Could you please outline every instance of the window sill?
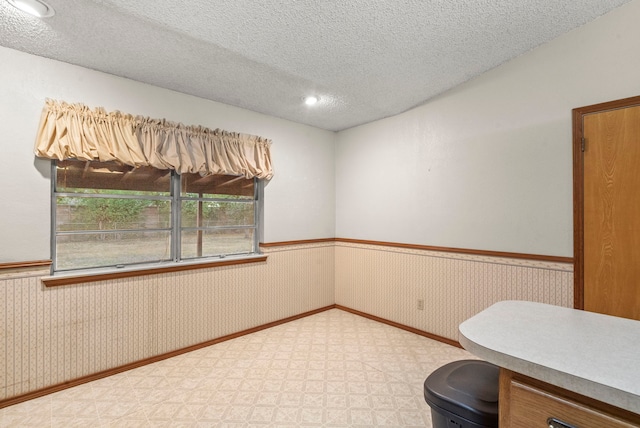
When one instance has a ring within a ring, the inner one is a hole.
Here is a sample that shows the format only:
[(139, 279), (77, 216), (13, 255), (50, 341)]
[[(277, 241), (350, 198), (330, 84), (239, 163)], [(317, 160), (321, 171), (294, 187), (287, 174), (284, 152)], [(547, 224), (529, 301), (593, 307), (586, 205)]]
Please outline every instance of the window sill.
[(158, 274), (190, 270), (202, 269), (245, 264), (265, 262), (268, 259), (266, 255), (257, 254), (248, 256), (228, 257), (214, 260), (181, 262), (172, 264), (114, 269), (104, 269), (71, 273), (63, 273), (41, 278), (42, 283), (47, 287), (63, 286), (91, 282)]

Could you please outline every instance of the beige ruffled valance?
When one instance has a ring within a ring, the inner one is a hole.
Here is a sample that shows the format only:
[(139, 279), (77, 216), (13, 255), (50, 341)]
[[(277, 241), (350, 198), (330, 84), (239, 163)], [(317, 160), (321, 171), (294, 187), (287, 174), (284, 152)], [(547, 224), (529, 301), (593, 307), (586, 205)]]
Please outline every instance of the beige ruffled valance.
[(213, 130), (199, 126), (189, 126), (160, 119), (154, 119), (122, 113), (118, 111), (107, 113), (101, 106), (93, 110), (81, 104), (71, 104), (47, 99), (41, 117), (35, 148), (36, 157), (63, 160), (68, 159), (114, 161), (133, 166), (150, 166), (161, 169), (174, 169), (181, 173), (192, 173), (242, 176), (252, 178), (270, 179), (273, 175), (270, 153), (271, 141), (261, 137), (225, 131), (219, 129)]

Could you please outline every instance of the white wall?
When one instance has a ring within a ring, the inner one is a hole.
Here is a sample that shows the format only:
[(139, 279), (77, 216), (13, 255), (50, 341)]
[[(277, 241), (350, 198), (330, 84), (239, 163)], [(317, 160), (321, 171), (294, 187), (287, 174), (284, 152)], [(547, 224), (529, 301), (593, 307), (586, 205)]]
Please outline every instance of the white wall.
[(35, 137), (45, 97), (75, 103), (82, 103), (92, 107), (102, 106), (108, 111), (115, 110), (195, 125), (263, 136), (273, 141), (272, 152), (275, 176), (266, 186), (265, 194), (263, 242), (272, 242), (335, 237), (334, 157), (335, 133), (329, 132), (133, 81), (0, 47), (0, 141), (1, 163), (4, 175), (3, 206), (0, 212), (0, 234), (3, 244), (0, 248), (0, 263), (7, 262), (50, 259), (50, 169), (48, 161), (35, 159), (33, 152)]
[(340, 237), (441, 246), (564, 256), (572, 256), (571, 108), (639, 94), (640, 28), (635, 22), (640, 15), (640, 0), (634, 0), (609, 14), (493, 70), (407, 113), (335, 134), (302, 125), (0, 47), (0, 145), (5, 179), (3, 208), (0, 212), (0, 262), (49, 259), (49, 162), (34, 159), (32, 148), (42, 105), (46, 97), (132, 113), (264, 136), (273, 140), (275, 178), (266, 186), (264, 242)]
[(336, 233), (338, 237), (476, 249), (572, 257), (572, 157), (571, 108), (640, 95), (640, 27), (637, 23), (640, 13), (640, 0), (636, 0), (604, 16), (403, 114), (338, 133), (336, 157)]

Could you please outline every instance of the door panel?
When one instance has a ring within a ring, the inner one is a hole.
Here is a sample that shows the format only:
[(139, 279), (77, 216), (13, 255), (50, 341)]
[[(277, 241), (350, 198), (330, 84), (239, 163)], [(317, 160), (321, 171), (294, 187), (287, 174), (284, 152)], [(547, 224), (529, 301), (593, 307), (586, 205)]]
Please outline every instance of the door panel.
[(584, 115), (583, 120), (583, 136), (585, 140), (585, 150), (583, 154), (584, 182), (583, 212), (584, 230), (583, 278), (584, 284), (584, 309), (591, 311), (640, 320), (640, 105)]

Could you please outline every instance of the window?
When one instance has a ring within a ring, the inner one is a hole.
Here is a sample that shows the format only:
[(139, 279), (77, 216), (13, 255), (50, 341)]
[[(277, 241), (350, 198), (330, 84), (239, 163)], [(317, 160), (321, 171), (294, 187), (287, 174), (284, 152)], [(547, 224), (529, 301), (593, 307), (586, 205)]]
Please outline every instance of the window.
[(52, 240), (53, 272), (157, 263), (175, 263), (180, 261), (258, 253), (258, 214), (257, 179), (220, 175), (178, 174), (173, 171), (146, 167), (135, 168), (112, 162), (67, 160), (53, 162), (52, 222), (53, 235)]

